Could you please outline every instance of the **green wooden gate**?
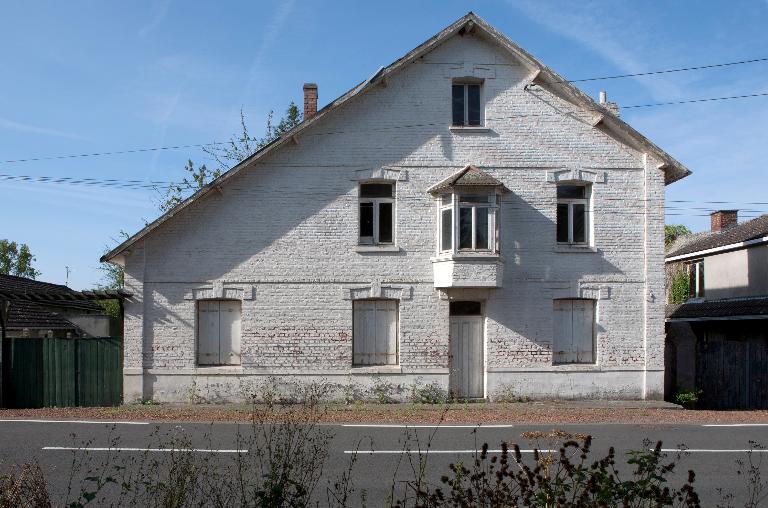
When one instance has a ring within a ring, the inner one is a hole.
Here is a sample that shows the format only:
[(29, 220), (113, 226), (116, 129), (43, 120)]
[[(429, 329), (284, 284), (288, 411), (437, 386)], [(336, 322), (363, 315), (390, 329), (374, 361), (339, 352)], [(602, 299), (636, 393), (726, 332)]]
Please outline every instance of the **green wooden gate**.
[(122, 338), (6, 338), (3, 345), (4, 371), (3, 385), (5, 406), (15, 408), (86, 406), (115, 406), (120, 404), (122, 397)]

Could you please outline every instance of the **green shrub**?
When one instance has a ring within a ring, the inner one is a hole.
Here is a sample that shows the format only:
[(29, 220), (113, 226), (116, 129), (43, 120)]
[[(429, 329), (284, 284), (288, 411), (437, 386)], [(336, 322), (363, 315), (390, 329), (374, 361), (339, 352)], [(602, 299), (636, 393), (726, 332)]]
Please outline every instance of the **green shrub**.
[(675, 396), (675, 402), (680, 405), (687, 409), (695, 409), (699, 401), (699, 398), (702, 393), (702, 390), (690, 390), (678, 392)]
[(669, 291), (669, 303), (674, 304), (682, 304), (689, 298), (689, 275), (685, 269), (680, 269), (672, 275)]

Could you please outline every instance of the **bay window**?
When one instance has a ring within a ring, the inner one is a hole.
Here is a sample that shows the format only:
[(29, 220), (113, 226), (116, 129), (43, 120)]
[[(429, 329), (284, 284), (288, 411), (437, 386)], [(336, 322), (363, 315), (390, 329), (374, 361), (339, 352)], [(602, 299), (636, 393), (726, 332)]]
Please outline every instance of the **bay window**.
[(499, 196), (493, 191), (480, 192), (476, 191), (466, 192), (457, 191), (452, 193), (442, 195), (440, 203), (439, 251), (444, 252), (498, 252), (497, 225)]

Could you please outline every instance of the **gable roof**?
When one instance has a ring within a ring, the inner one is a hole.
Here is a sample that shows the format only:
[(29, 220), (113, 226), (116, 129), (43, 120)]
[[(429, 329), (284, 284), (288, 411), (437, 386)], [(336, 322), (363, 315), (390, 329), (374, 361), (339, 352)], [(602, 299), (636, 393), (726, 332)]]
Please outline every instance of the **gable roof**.
[(719, 232), (713, 232), (697, 235), (688, 241), (684, 241), (679, 244), (673, 245), (672, 249), (666, 254), (667, 261), (678, 260), (687, 257), (694, 257), (698, 254), (711, 249), (727, 248), (731, 245), (735, 248), (744, 247), (743, 243), (758, 240), (768, 236), (768, 213), (756, 218), (730, 227)]
[(431, 187), (426, 191), (429, 193), (436, 193), (457, 186), (500, 187), (502, 191), (506, 192), (510, 191), (500, 181), (472, 165), (467, 165), (466, 167)]
[(509, 52), (533, 73), (532, 84), (538, 85), (565, 100), (595, 113), (593, 125), (640, 151), (648, 151), (661, 161), (659, 168), (665, 171), (665, 185), (690, 175), (689, 170), (605, 107), (594, 100), (495, 29), (471, 11), (417, 47), (387, 66), (380, 69), (368, 79), (361, 82), (280, 137), (262, 148), (202, 188), (103, 256), (100, 261), (110, 261), (162, 224), (185, 209), (193, 202), (212, 191), (252, 163), (277, 150), (311, 126), (321, 122), (327, 115), (358, 95), (362, 94), (383, 82), (390, 76), (420, 57), (428, 53), (453, 36), (479, 32)]
[(16, 276), (0, 274), (0, 297), (3, 294), (13, 294), (17, 295), (32, 294), (52, 297), (49, 302), (46, 299), (46, 305), (74, 308), (91, 311), (100, 311), (101, 307), (94, 303), (80, 298), (80, 293), (66, 286), (62, 285), (44, 282), (28, 278)]

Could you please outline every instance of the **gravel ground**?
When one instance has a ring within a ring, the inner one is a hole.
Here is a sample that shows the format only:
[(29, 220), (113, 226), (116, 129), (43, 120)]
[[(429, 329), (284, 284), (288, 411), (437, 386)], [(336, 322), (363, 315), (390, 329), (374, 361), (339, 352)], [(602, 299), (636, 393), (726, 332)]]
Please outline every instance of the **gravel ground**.
[[(442, 417), (445, 423), (519, 423), (534, 424), (623, 423), (648, 424), (752, 423), (768, 423), (768, 411), (726, 411), (682, 410), (671, 404), (655, 404), (608, 402), (595, 401), (594, 403), (574, 402), (481, 403), (434, 405), (412, 404), (393, 404), (327, 405), (322, 420), (328, 423), (437, 423)], [(162, 421), (170, 422), (181, 421), (209, 422), (232, 421), (250, 421), (251, 407), (246, 405), (127, 405), (122, 407), (79, 408), (0, 409), (0, 419), (18, 418), (29, 419), (63, 419)]]

